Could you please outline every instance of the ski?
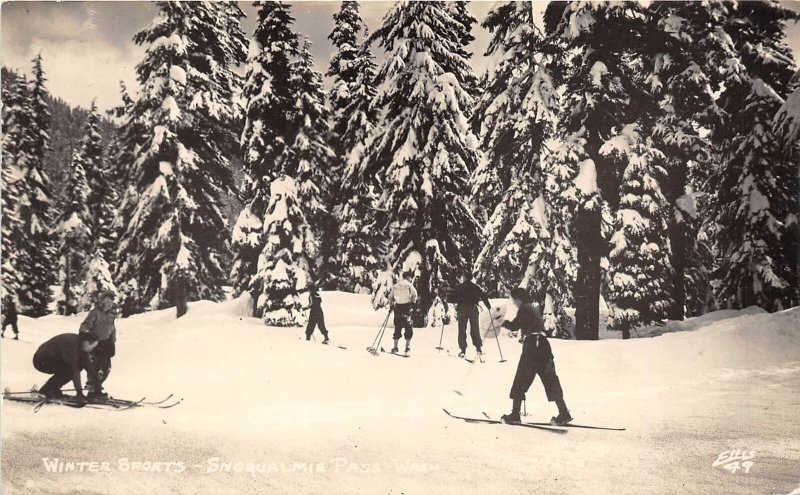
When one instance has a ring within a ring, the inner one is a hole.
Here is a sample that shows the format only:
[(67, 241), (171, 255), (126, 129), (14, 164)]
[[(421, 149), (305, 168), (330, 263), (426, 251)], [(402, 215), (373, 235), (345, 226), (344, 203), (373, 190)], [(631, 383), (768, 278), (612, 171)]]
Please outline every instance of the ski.
[(485, 424), (494, 424), (501, 425), (505, 424), (513, 426), (519, 426), (561, 434), (566, 434), (568, 430), (522, 422), (520, 423), (504, 423), (498, 420), (490, 419), (472, 418), (454, 415), (445, 409), (442, 410), (451, 418), (459, 419), (468, 423)]
[(166, 402), (171, 398), (172, 398), (174, 394), (169, 394), (168, 396), (160, 401), (154, 402), (144, 402), (141, 404), (146, 405), (150, 405), (154, 406), (162, 404)]
[(393, 352), (386, 351), (384, 348), (381, 348), (380, 351), (385, 354), (394, 355), (399, 357), (408, 358), (410, 357), (410, 354), (405, 353)]
[(166, 409), (174, 407), (182, 403), (183, 399), (183, 398), (180, 399), (170, 404), (164, 405), (162, 405), (156, 406), (161, 409)]
[(552, 423), (535, 422), (533, 423), (527, 423), (529, 424), (541, 426), (556, 426), (568, 428), (579, 428), (600, 430), (615, 431), (626, 431), (626, 428), (620, 428), (604, 427), (584, 425), (574, 424), (569, 423), (562, 425), (552, 425)]

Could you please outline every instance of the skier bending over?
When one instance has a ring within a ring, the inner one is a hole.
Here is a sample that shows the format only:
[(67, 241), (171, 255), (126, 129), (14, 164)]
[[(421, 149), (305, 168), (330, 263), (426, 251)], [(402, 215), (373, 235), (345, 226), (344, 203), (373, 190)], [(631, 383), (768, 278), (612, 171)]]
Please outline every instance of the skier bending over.
[(463, 273), (460, 278), (460, 284), (455, 287), (451, 296), (452, 301), (456, 306), (456, 310), (458, 326), (458, 343), (460, 350), (459, 357), (464, 357), (467, 347), (467, 337), (466, 333), (467, 323), (469, 323), (471, 339), (473, 344), (476, 348), (478, 354), (482, 354), (482, 342), (479, 329), (479, 302), (483, 302), (487, 309), (491, 311), (491, 305), (486, 295), (482, 289), (474, 283), (472, 275), (468, 273)]
[(410, 341), (413, 336), (413, 328), (411, 320), (411, 310), (413, 305), (417, 299), (417, 292), (410, 281), (411, 276), (411, 272), (404, 272), (402, 278), (393, 287), (389, 295), (389, 302), (394, 312), (394, 321), (395, 329), (393, 337), (394, 341), (394, 346), (391, 352), (398, 353), (398, 343), (404, 330), (406, 344), (405, 353), (410, 352)]
[(84, 405), (86, 401), (81, 385), (81, 371), (85, 369), (90, 380), (97, 380), (97, 374), (93, 365), (91, 352), (98, 346), (98, 337), (92, 333), (82, 333), (78, 334), (61, 334), (54, 337), (44, 343), (38, 348), (33, 357), (33, 366), (40, 372), (53, 375), (38, 391), (48, 399), (63, 397), (61, 388), (72, 379), (79, 404)]
[(317, 287), (313, 285), (309, 285), (310, 305), (310, 312), (306, 332), (306, 341), (310, 340), (313, 332), (318, 325), (324, 338), (322, 344), (329, 344), (328, 332), (325, 325), (324, 314), (321, 305), (322, 300)]
[(17, 309), (13, 299), (9, 294), (3, 299), (2, 316), (3, 316), (2, 329), (0, 333), (0, 337), (4, 337), (4, 333), (8, 325), (10, 325), (15, 335), (14, 340), (19, 340), (19, 333), (17, 324), (18, 322), (18, 318)]
[(87, 381), (88, 399), (105, 399), (109, 397), (103, 390), (102, 385), (109, 375), (111, 370), (111, 359), (115, 354), (115, 347), (116, 335), (114, 305), (115, 294), (111, 291), (104, 291), (100, 295), (96, 305), (89, 313), (80, 327), (80, 333), (93, 333), (100, 340), (94, 353), (94, 362), (99, 380), (91, 379)]
[(544, 323), (538, 310), (531, 304), (529, 295), (524, 288), (516, 288), (511, 291), (511, 297), (513, 304), (519, 309), (514, 321), (504, 321), (501, 325), (512, 330), (520, 330), (523, 347), (513, 384), (510, 393), (510, 397), (513, 401), (513, 408), (510, 414), (503, 415), (501, 419), (507, 423), (520, 423), (520, 410), (527, 391), (538, 374), (541, 378), (548, 400), (557, 404), (559, 414), (551, 419), (551, 423), (555, 425), (565, 425), (573, 419), (570, 414), (565, 403), (559, 379), (556, 373), (552, 351), (544, 331)]

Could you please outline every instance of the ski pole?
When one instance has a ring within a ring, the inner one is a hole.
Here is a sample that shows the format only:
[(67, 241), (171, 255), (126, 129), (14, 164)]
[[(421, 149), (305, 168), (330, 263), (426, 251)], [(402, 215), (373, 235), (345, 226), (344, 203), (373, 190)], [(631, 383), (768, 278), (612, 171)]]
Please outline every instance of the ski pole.
[(491, 318), (491, 313), (490, 315), (490, 321), (495, 337), (500, 355), (500, 359), (501, 358), (499, 362), (502, 363), (506, 361), (503, 357), (501, 348), (500, 346), (498, 334), (493, 320)]
[(435, 348), (440, 351), (443, 350), (442, 343), (443, 338), (443, 334), (445, 326), (445, 325), (443, 321), (440, 337), (440, 339), (439, 346)]
[(388, 325), (389, 318), (392, 312), (392, 311), (391, 307), (388, 313), (382, 329), (380, 333), (378, 342), (376, 347), (376, 351), (380, 350), (380, 346), (383, 336)]
[(373, 341), (373, 344), (367, 348), (372, 353), (377, 355), (378, 350), (377, 347), (382, 339), (383, 334), (388, 323), (389, 318), (391, 314), (392, 310), (390, 309), (384, 321), (379, 329), (378, 333)]

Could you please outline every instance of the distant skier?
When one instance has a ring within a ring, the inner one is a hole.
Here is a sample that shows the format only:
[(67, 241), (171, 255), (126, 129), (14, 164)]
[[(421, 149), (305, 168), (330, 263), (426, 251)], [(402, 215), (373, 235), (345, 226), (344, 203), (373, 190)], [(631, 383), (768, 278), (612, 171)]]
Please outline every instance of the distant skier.
[(89, 380), (98, 380), (97, 374), (92, 361), (92, 352), (98, 345), (98, 337), (92, 333), (87, 332), (78, 334), (61, 334), (54, 337), (44, 343), (38, 348), (33, 357), (33, 366), (40, 372), (52, 375), (50, 379), (37, 391), (49, 399), (62, 397), (61, 387), (72, 380), (79, 402), (85, 404), (86, 400), (81, 384), (81, 371), (86, 369)]
[(523, 347), (513, 384), (510, 393), (510, 397), (513, 401), (512, 413), (502, 416), (503, 422), (514, 423), (520, 422), (520, 413), (522, 401), (526, 398), (526, 393), (538, 374), (541, 378), (548, 400), (557, 404), (559, 414), (551, 419), (551, 423), (555, 425), (565, 425), (573, 419), (565, 403), (559, 379), (556, 373), (553, 354), (545, 333), (543, 320), (538, 310), (532, 305), (527, 291), (522, 288), (516, 288), (511, 291), (511, 298), (513, 303), (518, 309), (517, 315), (513, 321), (504, 321), (501, 325), (512, 330), (520, 330)]
[(393, 337), (394, 341), (394, 346), (391, 352), (398, 353), (398, 343), (401, 336), (405, 336), (406, 344), (405, 353), (410, 352), (410, 342), (413, 335), (413, 328), (411, 318), (411, 312), (413, 305), (417, 299), (417, 292), (410, 281), (411, 277), (411, 272), (404, 272), (400, 280), (393, 286), (389, 296), (389, 302), (394, 312), (394, 321), (395, 329)]
[(451, 295), (452, 302), (456, 305), (456, 311), (458, 326), (458, 343), (460, 350), (459, 357), (464, 357), (467, 349), (467, 338), (466, 331), (467, 325), (469, 322), (471, 339), (473, 344), (476, 348), (478, 354), (482, 354), (482, 342), (479, 327), (479, 303), (483, 302), (487, 309), (491, 311), (491, 305), (484, 291), (474, 283), (472, 275), (468, 273), (463, 273), (460, 278), (460, 284), (456, 286)]
[(10, 325), (15, 335), (14, 340), (19, 340), (18, 321), (18, 315), (15, 303), (11, 295), (4, 296), (2, 307), (2, 315), (3, 319), (2, 326), (2, 331), (0, 331), (0, 337), (4, 337), (5, 328)]
[(94, 352), (94, 361), (99, 381), (87, 380), (88, 398), (93, 399), (104, 399), (109, 396), (102, 390), (102, 385), (109, 376), (111, 369), (111, 359), (115, 354), (116, 335), (114, 305), (115, 295), (113, 291), (104, 291), (100, 295), (96, 306), (90, 311), (80, 327), (80, 333), (93, 333), (98, 337), (99, 343)]
[(327, 331), (324, 319), (324, 314), (321, 305), (322, 300), (317, 287), (313, 284), (309, 286), (310, 308), (309, 318), (306, 331), (306, 341), (310, 340), (316, 327), (319, 326), (320, 331), (324, 338), (322, 344), (328, 344), (329, 342), (328, 331)]

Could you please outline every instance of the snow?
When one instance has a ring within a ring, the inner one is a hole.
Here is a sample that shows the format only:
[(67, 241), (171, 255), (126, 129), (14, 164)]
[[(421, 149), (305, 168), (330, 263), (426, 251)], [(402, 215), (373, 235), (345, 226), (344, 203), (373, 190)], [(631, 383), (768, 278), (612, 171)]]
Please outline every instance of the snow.
[(602, 86), (602, 77), (609, 72), (606, 65), (602, 61), (598, 61), (593, 64), (590, 70), (590, 74), (592, 79), (592, 84), (596, 86)]
[(585, 195), (589, 195), (597, 192), (597, 174), (594, 161), (590, 159), (586, 159), (579, 163), (579, 173), (575, 180), (575, 185), (578, 190)]
[[(757, 310), (722, 311), (667, 326), (675, 331), (653, 338), (591, 342), (551, 340), (559, 376), (576, 423), (627, 427), (625, 433), (574, 429), (563, 435), (507, 426), (469, 424), (446, 417), (441, 409), (480, 418), (482, 410), (495, 417), (509, 409), (507, 395), (521, 348), (503, 331), (498, 340), (507, 363), (499, 363), (498, 347), (483, 311), (486, 363), (471, 365), (437, 352), (441, 328), (416, 329), (411, 358), (374, 357), (363, 350), (371, 344), (387, 312), (371, 310), (368, 296), (323, 291), (323, 306), (333, 342), (347, 349), (303, 341), (303, 328), (269, 328), (252, 317), (248, 296), (221, 303), (191, 302), (187, 316), (176, 320), (173, 308), (118, 320), (117, 353), (107, 387), (115, 396), (158, 400), (172, 392), (185, 401), (173, 409), (139, 409), (117, 412), (47, 406), (34, 415), (26, 404), (2, 403), (3, 492), (13, 493), (93, 493), (101, 486), (103, 493), (432, 493), (450, 494), (512, 492), (595, 494), (681, 493), (789, 493), (797, 488), (796, 467), (800, 457), (800, 427), (796, 421), (800, 380), (800, 307), (771, 315)], [(54, 334), (76, 331), (85, 314), (69, 317), (20, 318), (21, 341), (0, 340), (0, 386), (21, 391), (45, 379), (30, 366), (36, 346)], [(732, 474), (711, 466), (721, 452), (736, 448), (754, 450), (756, 475)], [(112, 463), (109, 472), (47, 474), (42, 458)], [(555, 411), (536, 380), (526, 403), (530, 421), (547, 420)], [(178, 474), (121, 470), (120, 462), (181, 462), (186, 469)], [(456, 353), (455, 324), (444, 326), (443, 348)], [(493, 301), (493, 312), (503, 312), (505, 301)]]

